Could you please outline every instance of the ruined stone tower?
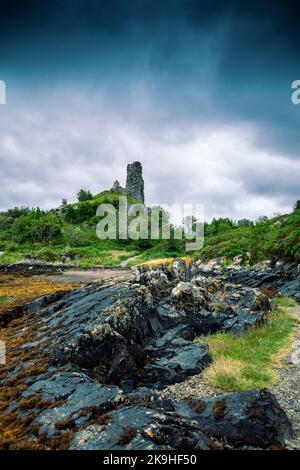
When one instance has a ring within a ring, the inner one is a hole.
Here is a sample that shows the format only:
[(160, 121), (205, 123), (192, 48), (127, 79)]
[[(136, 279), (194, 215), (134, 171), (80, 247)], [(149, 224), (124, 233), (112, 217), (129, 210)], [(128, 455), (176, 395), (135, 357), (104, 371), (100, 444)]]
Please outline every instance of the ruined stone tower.
[(144, 182), (142, 174), (142, 166), (140, 162), (137, 161), (127, 165), (127, 171), (126, 188), (128, 195), (142, 203), (144, 203)]

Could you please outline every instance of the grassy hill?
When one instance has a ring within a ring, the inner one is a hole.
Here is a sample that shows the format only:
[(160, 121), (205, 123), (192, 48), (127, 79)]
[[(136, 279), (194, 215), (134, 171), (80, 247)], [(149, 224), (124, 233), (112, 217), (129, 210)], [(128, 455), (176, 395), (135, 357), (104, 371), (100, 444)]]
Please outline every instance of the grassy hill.
[(236, 255), (243, 255), (245, 262), (252, 264), (267, 259), (273, 259), (284, 258), (293, 261), (300, 261), (300, 208), (297, 202), (294, 211), (290, 214), (276, 217), (269, 219), (266, 217), (261, 217), (255, 222), (247, 220), (242, 220), (235, 223), (227, 219), (220, 219), (206, 225), (205, 230), (205, 241), (204, 248), (193, 256), (200, 256), (204, 259), (208, 259), (220, 257), (225, 257), (227, 261), (231, 261)]
[[(185, 256), (184, 240), (99, 240), (96, 234), (96, 226), (99, 220), (95, 212), (99, 205), (105, 203), (113, 204), (117, 209), (120, 194), (110, 190), (101, 192), (93, 197), (89, 191), (78, 192), (78, 202), (69, 204), (64, 200), (59, 208), (48, 211), (25, 208), (14, 208), (0, 214), (0, 263), (5, 264), (20, 261), (26, 258), (39, 259), (56, 263), (63, 259), (66, 263), (83, 267), (90, 267), (100, 265), (113, 266), (128, 258), (139, 256), (132, 264), (152, 259)], [(236, 222), (226, 218), (215, 219), (210, 223), (205, 223), (205, 245), (200, 251), (186, 253), (192, 258), (201, 257), (207, 260), (216, 257), (225, 257), (224, 263), (230, 262), (237, 255), (242, 255), (246, 263), (254, 263), (269, 258), (284, 258), (300, 261), (300, 205), (298, 201), (292, 214), (270, 218), (262, 217), (256, 221), (244, 219)], [(129, 203), (138, 202), (129, 198)]]

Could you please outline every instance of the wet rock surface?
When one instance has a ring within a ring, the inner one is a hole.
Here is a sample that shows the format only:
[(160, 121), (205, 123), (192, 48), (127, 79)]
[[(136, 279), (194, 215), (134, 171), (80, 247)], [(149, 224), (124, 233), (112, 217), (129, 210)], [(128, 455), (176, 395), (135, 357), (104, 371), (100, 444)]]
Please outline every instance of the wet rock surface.
[(29, 276), (33, 275), (46, 274), (52, 274), (62, 272), (67, 267), (63, 264), (57, 263), (58, 264), (53, 264), (49, 262), (39, 260), (27, 259), (29, 260), (24, 260), (20, 262), (13, 263), (8, 265), (0, 264), (0, 273), (6, 273), (19, 274), (24, 276), (28, 275)]
[(170, 384), (180, 382), (199, 372), (211, 362), (206, 344), (192, 342), (199, 333), (212, 333), (219, 330), (242, 334), (250, 327), (266, 321), (270, 307), (267, 297), (259, 291), (218, 280), (202, 279), (191, 265), (187, 267), (177, 259), (170, 268), (136, 269), (135, 280), (107, 285), (93, 284), (28, 304), (23, 312), (24, 317), (13, 320), (7, 329), (8, 363), (0, 372), (0, 396), (1, 428), (8, 424), (10, 432), (1, 434), (0, 444), (2, 448), (142, 449), (206, 449), (214, 447), (210, 435), (218, 439), (226, 439), (234, 445), (248, 444), (263, 447), (284, 443), (284, 438), (290, 436), (290, 425), (285, 415), (272, 395), (266, 391), (256, 391), (227, 395), (217, 417), (214, 411), (218, 405), (210, 398), (206, 399), (206, 411), (199, 412), (201, 407), (184, 401), (177, 403), (161, 398), (160, 390)]
[(208, 450), (210, 442), (208, 438), (202, 433), (197, 423), (190, 420), (176, 416), (174, 413), (167, 412), (162, 409), (155, 409), (148, 406), (124, 406), (106, 415), (106, 422), (103, 424), (90, 425), (83, 430), (76, 433), (70, 445), (71, 449), (100, 450), (112, 449), (127, 450), (144, 450), (177, 449), (185, 448), (197, 450)]
[(241, 262), (241, 258), (237, 257), (230, 266), (224, 266), (223, 260), (212, 260), (206, 264), (200, 261), (195, 263), (195, 268), (201, 275), (210, 276), (225, 276), (227, 281), (241, 284), (247, 287), (264, 289), (272, 295), (280, 294), (287, 297), (293, 297), (297, 300), (300, 300), (300, 265), (295, 262), (291, 262), (280, 260), (271, 262), (267, 261), (251, 266), (243, 266)]
[(264, 448), (270, 446), (270, 444), (283, 446), (286, 438), (292, 436), (292, 430), (291, 425), (287, 417), (279, 405), (276, 399), (268, 390), (261, 389), (259, 390), (252, 390), (240, 393), (234, 393), (222, 396), (197, 399), (190, 399), (179, 402), (175, 409), (179, 415), (197, 421), (203, 431), (219, 438), (226, 436), (227, 441), (236, 445), (245, 445), (258, 446)]
[(173, 319), (175, 323), (179, 321), (185, 321), (198, 334), (204, 334), (213, 333), (219, 330), (241, 335), (251, 327), (264, 323), (271, 308), (270, 300), (259, 289), (249, 288), (245, 286), (228, 282), (225, 278), (217, 279), (205, 276), (195, 263), (186, 266), (182, 260), (175, 260), (171, 267), (158, 266), (154, 269), (148, 269), (140, 266), (136, 271), (136, 282), (140, 283), (147, 287), (153, 297), (159, 305), (158, 312), (161, 318)]

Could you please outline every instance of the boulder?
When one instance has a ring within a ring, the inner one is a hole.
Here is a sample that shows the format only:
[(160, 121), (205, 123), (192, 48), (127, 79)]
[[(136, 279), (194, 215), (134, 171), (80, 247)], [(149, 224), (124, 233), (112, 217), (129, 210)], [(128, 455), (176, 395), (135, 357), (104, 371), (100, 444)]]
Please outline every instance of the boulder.
[(200, 260), (199, 260), (195, 262), (196, 270), (198, 274), (205, 275), (221, 275), (222, 273), (222, 266), (223, 258), (219, 260), (213, 259), (205, 263)]
[(171, 293), (171, 297), (174, 299), (177, 299), (184, 296), (185, 295), (190, 295), (194, 298), (197, 298), (201, 297), (200, 289), (192, 284), (191, 282), (179, 282), (173, 289)]
[(167, 413), (163, 411), (140, 406), (126, 406), (106, 415), (106, 419), (103, 424), (93, 424), (78, 432), (74, 436), (71, 443), (70, 448), (74, 450), (162, 450), (180, 450), (184, 448), (196, 450), (208, 450), (210, 442), (208, 438), (204, 435), (196, 424), (184, 418), (177, 417), (173, 414)]
[(278, 260), (272, 264), (270, 260), (251, 266), (247, 266), (241, 267), (238, 271), (229, 266), (227, 270), (226, 277), (230, 282), (237, 283), (253, 288), (259, 288), (268, 291), (270, 296), (282, 294), (281, 295), (294, 297), (296, 300), (300, 300), (300, 278), (299, 274), (298, 263), (294, 262), (289, 262), (282, 260)]
[(146, 365), (143, 370), (142, 377), (142, 381), (145, 386), (160, 389), (165, 387), (166, 385), (181, 382), (190, 375), (194, 375), (200, 373), (204, 368), (208, 366), (211, 361), (206, 345), (201, 343), (193, 343), (183, 339), (184, 338), (175, 338), (169, 347), (160, 353), (160, 357), (152, 363)]
[(178, 415), (189, 419), (197, 421), (202, 431), (208, 433), (217, 438), (224, 439), (236, 446), (247, 445), (265, 448), (272, 446), (284, 446), (285, 442), (292, 434), (292, 429), (289, 420), (284, 412), (279, 405), (274, 395), (269, 391), (265, 389), (255, 389), (244, 392), (236, 393), (215, 397), (209, 397), (201, 399), (193, 398), (182, 401), (175, 406), (175, 410)]
[(261, 325), (267, 321), (267, 317), (265, 312), (253, 312), (249, 313), (242, 309), (238, 309), (233, 316), (226, 319), (220, 328), (221, 331), (226, 332), (232, 334), (236, 336), (242, 336), (250, 329)]

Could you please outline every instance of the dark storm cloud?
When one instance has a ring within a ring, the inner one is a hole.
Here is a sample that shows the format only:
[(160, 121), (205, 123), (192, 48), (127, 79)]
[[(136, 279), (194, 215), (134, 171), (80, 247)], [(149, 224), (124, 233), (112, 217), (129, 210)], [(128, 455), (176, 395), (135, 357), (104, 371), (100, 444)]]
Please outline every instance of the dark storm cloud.
[[(29, 205), (42, 200), (45, 206), (53, 204), (79, 187), (80, 181), (96, 190), (110, 183), (118, 169), (132, 159), (143, 160), (150, 200), (162, 199), (161, 188), (165, 187), (170, 203), (179, 193), (187, 200), (205, 200), (210, 215), (259, 215), (259, 211), (287, 210), (297, 196), (297, 177), (299, 170), (300, 108), (291, 104), (291, 82), (300, 77), (299, 7), (293, 2), (282, 2), (187, 0), (138, 1), (114, 0), (107, 1), (62, 0), (21, 2), (13, 0), (1, 2), (0, 59), (0, 79), (6, 79), (8, 86), (8, 105), (0, 110), (2, 149), (0, 153), (3, 174), (2, 181), (9, 193), (1, 207), (21, 202), (25, 187)], [(240, 202), (242, 198), (249, 203), (247, 207)]]

